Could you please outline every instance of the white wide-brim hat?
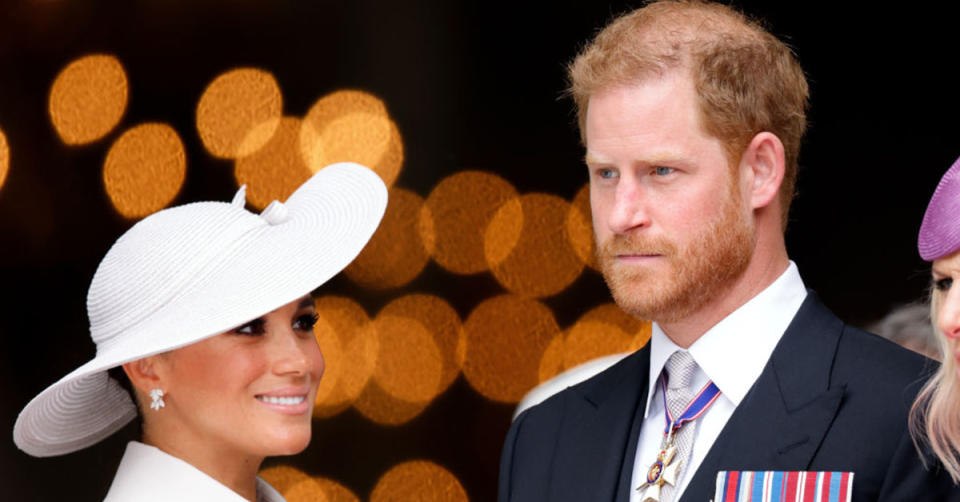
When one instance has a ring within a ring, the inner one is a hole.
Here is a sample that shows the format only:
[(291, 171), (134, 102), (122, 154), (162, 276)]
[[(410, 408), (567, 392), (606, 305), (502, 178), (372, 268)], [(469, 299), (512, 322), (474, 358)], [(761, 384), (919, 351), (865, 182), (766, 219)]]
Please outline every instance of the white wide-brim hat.
[(103, 258), (93, 278), (87, 299), (91, 336), (96, 345), (96, 357), (59, 380), (30, 401), (17, 418), (13, 434), (16, 445), (26, 453), (40, 457), (65, 454), (90, 446), (109, 436), (138, 415), (130, 395), (108, 376), (106, 371), (125, 363), (192, 344), (236, 327), (306, 295), (344, 269), (360, 252), (377, 228), (387, 204), (387, 188), (374, 172), (358, 164), (338, 163), (318, 171), (283, 203), (274, 201), (260, 215), (244, 210), (245, 188), (241, 187), (232, 203), (204, 201), (166, 209), (144, 218), (120, 237)]

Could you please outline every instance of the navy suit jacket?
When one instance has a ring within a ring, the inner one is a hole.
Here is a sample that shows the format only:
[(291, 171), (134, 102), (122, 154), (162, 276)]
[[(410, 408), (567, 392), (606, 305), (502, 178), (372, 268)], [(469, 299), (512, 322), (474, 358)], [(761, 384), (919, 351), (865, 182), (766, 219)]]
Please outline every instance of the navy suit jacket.
[[(707, 502), (713, 498), (718, 470), (797, 470), (854, 472), (853, 501), (914, 501), (960, 500), (960, 491), (935, 463), (926, 470), (917, 454), (907, 428), (908, 410), (925, 378), (936, 368), (933, 362), (873, 335), (843, 324), (810, 292), (753, 386), (736, 409), (685, 489), (680, 502)], [(629, 501), (635, 453), (647, 398), (650, 350), (648, 345), (604, 372), (525, 411), (512, 424), (501, 456), (499, 502)]]

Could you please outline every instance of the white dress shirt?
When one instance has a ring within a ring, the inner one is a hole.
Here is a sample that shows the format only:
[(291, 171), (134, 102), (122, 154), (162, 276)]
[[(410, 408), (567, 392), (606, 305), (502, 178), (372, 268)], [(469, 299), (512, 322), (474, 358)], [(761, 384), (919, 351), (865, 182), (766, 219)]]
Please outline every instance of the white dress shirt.
[[(245, 498), (183, 460), (170, 455), (155, 447), (132, 441), (127, 444), (124, 455), (104, 502), (247, 502)], [(257, 502), (286, 502), (282, 495), (258, 476), (257, 480)]]
[[(696, 393), (712, 379), (722, 394), (699, 419), (683, 427), (695, 427), (692, 451), (681, 471), (673, 500), (679, 498), (734, 411), (761, 373), (777, 344), (806, 297), (807, 292), (795, 264), (791, 261), (786, 271), (764, 290), (711, 328), (687, 349), (698, 366), (691, 384)], [(654, 463), (659, 452), (666, 424), (662, 392), (659, 382), (661, 372), (673, 351), (683, 350), (669, 339), (658, 325), (653, 324), (651, 339), (651, 359), (649, 371), (649, 392), (633, 468), (630, 502), (640, 502), (641, 492), (635, 489), (645, 481), (649, 467)]]

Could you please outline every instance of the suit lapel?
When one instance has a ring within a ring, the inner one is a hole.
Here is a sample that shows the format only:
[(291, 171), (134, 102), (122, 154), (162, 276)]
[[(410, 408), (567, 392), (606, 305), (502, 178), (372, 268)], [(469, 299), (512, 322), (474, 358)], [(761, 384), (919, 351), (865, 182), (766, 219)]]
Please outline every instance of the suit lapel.
[(649, 344), (627, 358), (594, 382), (588, 382), (581, 392), (570, 397), (556, 453), (553, 458), (551, 492), (548, 501), (614, 501), (621, 476), (622, 467), (625, 460), (632, 462), (632, 457), (625, 459), (626, 452), (635, 450), (639, 427), (633, 427), (637, 408), (646, 402), (650, 354)]
[(829, 387), (832, 363), (843, 326), (842, 322), (826, 309), (812, 291), (807, 298), (781, 339), (760, 376), (734, 412), (687, 487), (681, 501), (707, 501), (714, 495), (717, 472), (721, 470), (807, 470), (842, 401), (844, 387)]

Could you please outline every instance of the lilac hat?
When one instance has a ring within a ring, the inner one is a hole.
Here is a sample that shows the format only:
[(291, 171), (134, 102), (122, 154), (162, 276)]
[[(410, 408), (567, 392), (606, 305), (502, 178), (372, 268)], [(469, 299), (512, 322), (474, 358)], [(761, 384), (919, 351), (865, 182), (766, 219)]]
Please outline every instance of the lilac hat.
[(918, 239), (918, 249), (921, 257), (927, 261), (933, 261), (960, 250), (960, 159), (958, 159), (944, 175), (936, 188), (927, 208), (922, 223)]

